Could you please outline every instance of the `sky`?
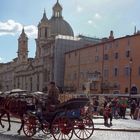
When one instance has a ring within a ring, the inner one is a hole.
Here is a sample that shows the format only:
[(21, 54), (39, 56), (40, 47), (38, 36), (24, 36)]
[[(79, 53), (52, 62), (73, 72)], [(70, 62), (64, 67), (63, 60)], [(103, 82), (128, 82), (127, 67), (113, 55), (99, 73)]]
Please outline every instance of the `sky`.
[[(140, 0), (59, 0), (59, 1), (63, 8), (63, 16), (65, 20), (69, 22), (73, 29), (75, 36), (80, 34), (88, 36), (93, 37), (101, 38), (109, 36), (110, 30), (114, 30), (114, 37), (116, 38), (121, 37), (126, 35), (130, 35), (134, 33), (134, 27), (136, 26), (138, 31), (140, 28), (140, 16), (139, 12)], [(34, 58), (36, 48), (35, 41), (36, 36), (37, 38), (37, 26), (43, 15), (44, 9), (46, 9), (47, 18), (51, 18), (52, 14), (52, 8), (56, 1), (57, 0), (0, 0), (0, 63), (8, 62), (17, 57), (17, 50), (18, 44), (17, 40), (20, 34), (23, 27), (23, 25), (28, 36), (29, 40), (28, 47), (29, 45), (29, 56)]]

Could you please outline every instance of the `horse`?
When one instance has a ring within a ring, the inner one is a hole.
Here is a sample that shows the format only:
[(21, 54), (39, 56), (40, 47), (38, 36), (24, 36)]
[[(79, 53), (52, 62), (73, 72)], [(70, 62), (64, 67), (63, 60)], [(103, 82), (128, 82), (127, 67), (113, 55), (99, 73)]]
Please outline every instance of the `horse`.
[(9, 98), (3, 98), (3, 105), (0, 105), (0, 114), (1, 112), (0, 119), (0, 124), (3, 128), (4, 126), (1, 121), (1, 118), (6, 114), (7, 116), (9, 125), (8, 130), (9, 131), (11, 130), (10, 115), (12, 115), (12, 116), (20, 119), (21, 121), (21, 126), (19, 130), (17, 132), (19, 135), (24, 125), (24, 115), (26, 114), (27, 110), (27, 105), (26, 101), (23, 101), (19, 99), (8, 97)]
[(0, 96), (0, 124), (2, 128), (6, 127), (2, 124), (1, 118), (5, 115), (7, 116), (7, 121), (8, 119), (9, 126), (7, 130), (8, 131), (10, 131), (11, 126), (10, 121), (10, 114), (4, 109), (5, 97)]

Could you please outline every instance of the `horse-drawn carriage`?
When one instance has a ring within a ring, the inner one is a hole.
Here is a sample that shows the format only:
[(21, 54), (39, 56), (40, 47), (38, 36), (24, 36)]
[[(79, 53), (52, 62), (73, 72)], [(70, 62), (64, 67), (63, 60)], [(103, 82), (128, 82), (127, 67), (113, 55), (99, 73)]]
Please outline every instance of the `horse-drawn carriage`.
[[(21, 128), (17, 131), (19, 132), (23, 129), (24, 134), (29, 137), (31, 137), (35, 135), (38, 131), (38, 130), (42, 130), (43, 133), (47, 135), (50, 134), (57, 140), (61, 140), (65, 139), (66, 140), (70, 140), (72, 137), (74, 133), (78, 139), (87, 139), (91, 137), (93, 133), (94, 129), (94, 125), (92, 119), (85, 113), (87, 112), (83, 112), (83, 108), (89, 103), (89, 99), (87, 98), (83, 98), (71, 99), (67, 101), (56, 106), (54, 105), (45, 106), (46, 100), (42, 98), (41, 99), (41, 103), (43, 103), (42, 105), (38, 107), (36, 103), (34, 103), (34, 96), (30, 94), (25, 94), (18, 96), (16, 95), (17, 98), (13, 98), (15, 93), (12, 96), (12, 94), (6, 98), (1, 98), (6, 100), (2, 108), (1, 106), (0, 109), (3, 109), (8, 115), (8, 113), (17, 118), (20, 118), (22, 123)], [(15, 104), (17, 108), (15, 108), (13, 112), (12, 110)], [(14, 104), (13, 100), (16, 100)], [(14, 105), (11, 105), (12, 102)], [(29, 102), (29, 98), (31, 99)], [(19, 97), (21, 96), (22, 98)], [(2, 115), (0, 118), (1, 119)]]

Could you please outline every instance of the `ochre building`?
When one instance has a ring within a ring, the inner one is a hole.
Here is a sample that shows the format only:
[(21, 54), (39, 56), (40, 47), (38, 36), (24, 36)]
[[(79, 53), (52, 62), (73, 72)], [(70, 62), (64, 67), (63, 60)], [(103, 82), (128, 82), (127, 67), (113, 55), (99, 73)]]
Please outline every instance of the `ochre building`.
[(137, 89), (137, 92), (140, 92), (140, 33), (135, 31), (134, 35), (130, 35), (123, 37), (114, 39), (113, 32), (111, 30), (109, 38), (104, 38), (101, 43), (94, 45), (90, 45), (84, 48), (79, 49), (66, 53), (65, 54), (65, 70), (64, 85), (68, 87), (70, 87), (76, 90), (77, 91), (82, 92), (86, 91), (90, 93), (129, 93), (131, 88), (134, 87)]

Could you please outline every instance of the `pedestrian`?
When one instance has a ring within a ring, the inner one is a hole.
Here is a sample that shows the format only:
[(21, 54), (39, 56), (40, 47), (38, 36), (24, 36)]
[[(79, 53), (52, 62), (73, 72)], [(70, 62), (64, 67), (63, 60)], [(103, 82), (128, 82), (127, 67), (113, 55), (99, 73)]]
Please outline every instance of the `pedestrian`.
[(123, 97), (122, 97), (119, 102), (120, 108), (120, 117), (124, 119), (125, 119), (126, 110), (127, 106), (127, 100)]
[[(112, 113), (112, 109), (111, 102), (109, 102), (105, 107), (103, 112), (104, 120), (104, 125), (107, 126), (111, 126), (112, 124), (112, 118), (113, 120)], [(110, 124), (108, 123), (108, 119), (110, 119)]]
[(134, 119), (137, 120), (135, 119), (140, 119), (140, 105), (137, 105), (137, 106), (134, 113)]
[(114, 118), (117, 118), (117, 98), (114, 98), (114, 100), (113, 98), (111, 102), (112, 106), (112, 114)]
[(95, 115), (96, 113), (98, 116), (98, 109), (99, 103), (97, 99), (94, 99), (93, 102), (93, 107), (94, 111), (93, 109)]
[(133, 100), (130, 105), (130, 115), (131, 119), (134, 119), (134, 115), (137, 105), (135, 100)]

